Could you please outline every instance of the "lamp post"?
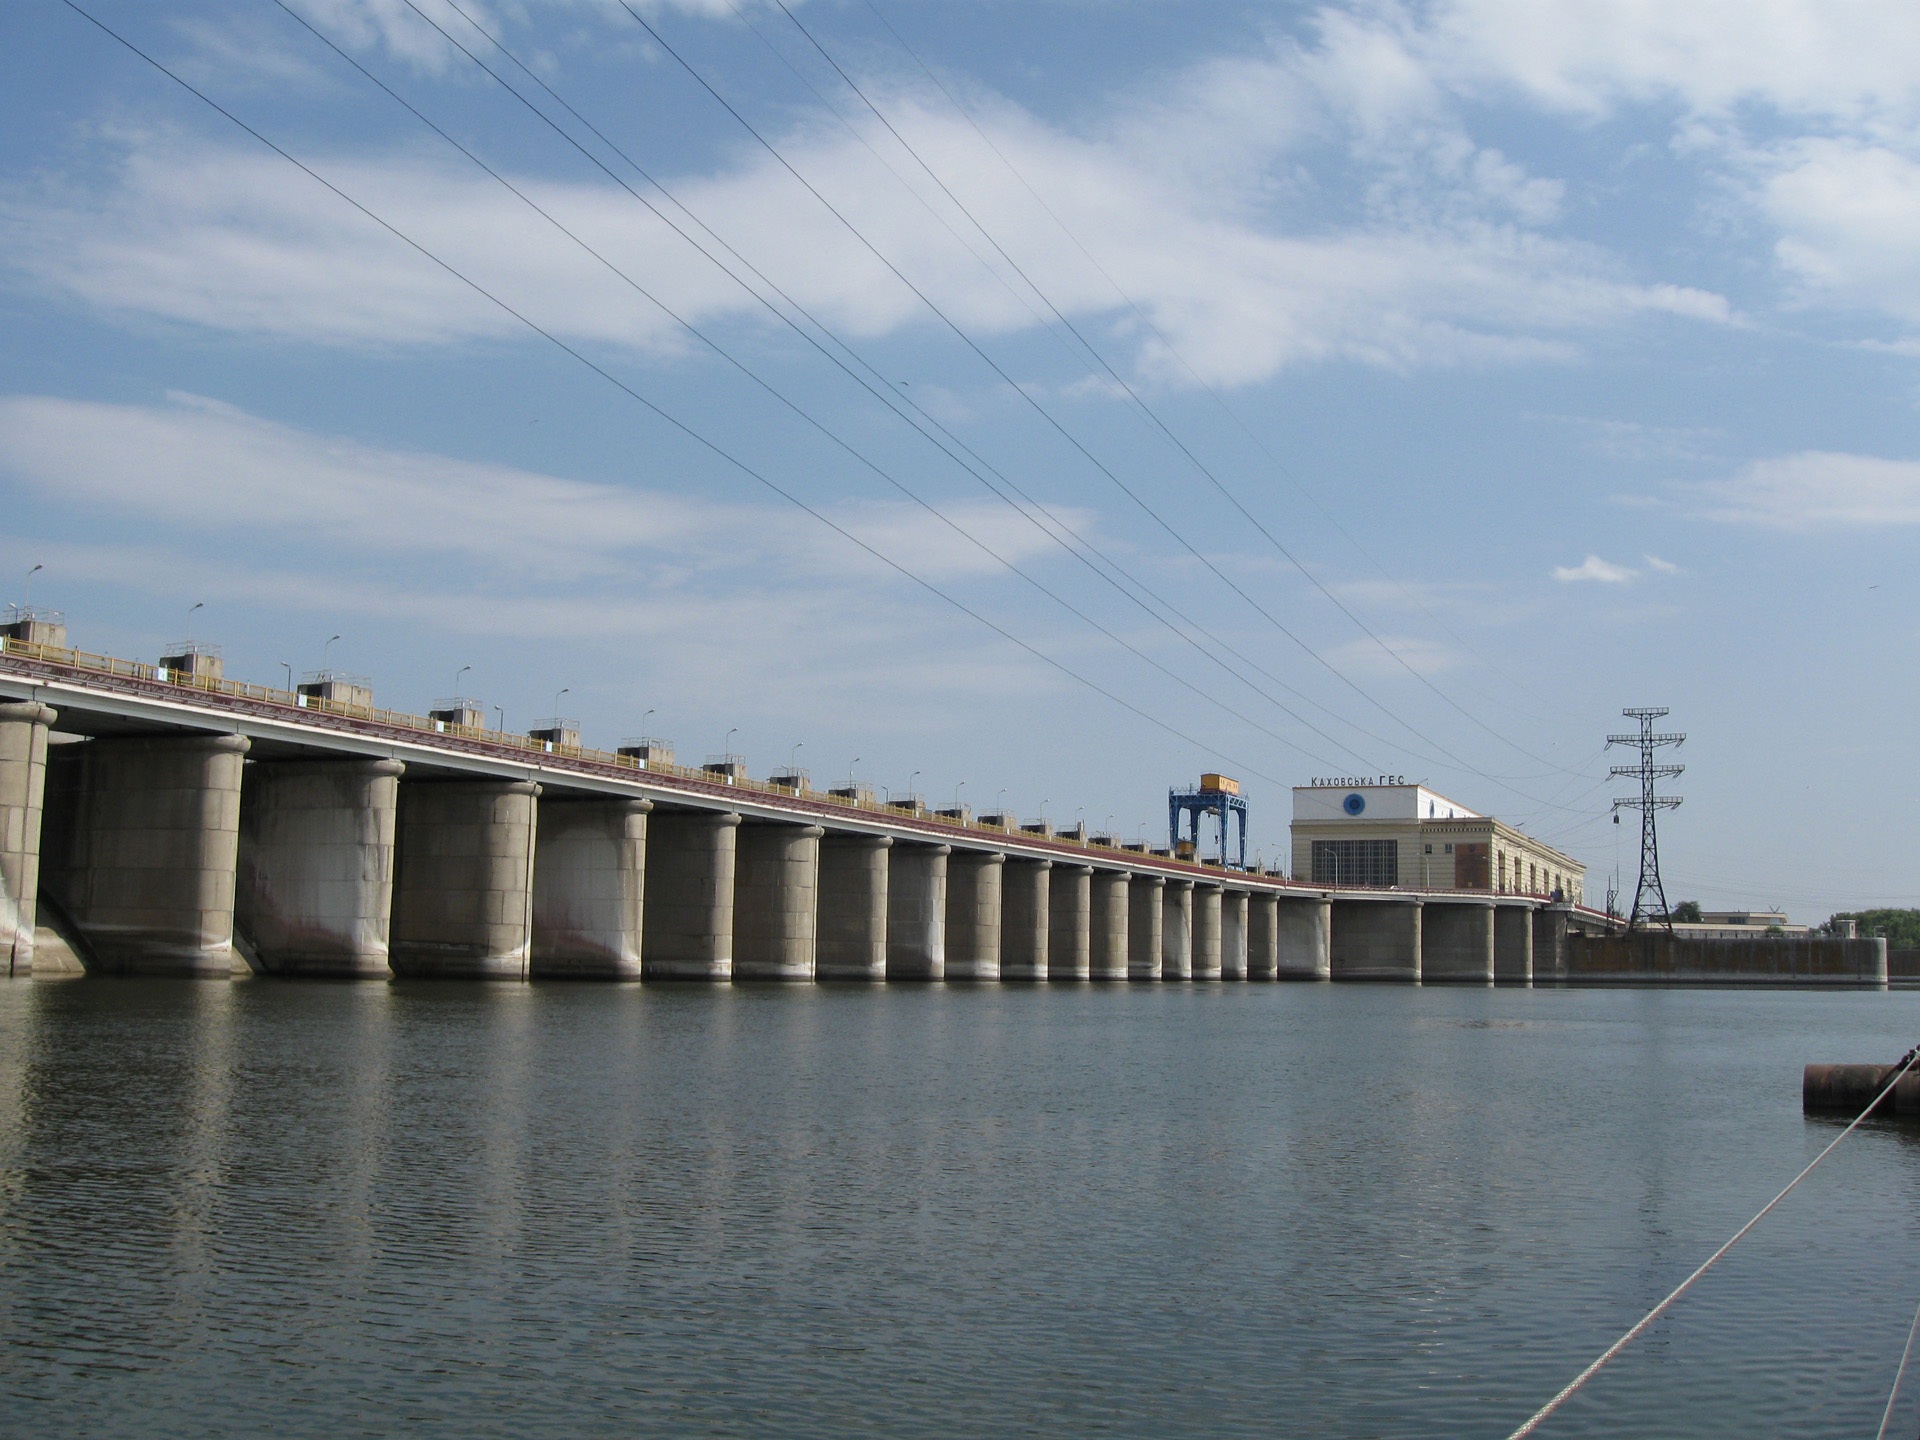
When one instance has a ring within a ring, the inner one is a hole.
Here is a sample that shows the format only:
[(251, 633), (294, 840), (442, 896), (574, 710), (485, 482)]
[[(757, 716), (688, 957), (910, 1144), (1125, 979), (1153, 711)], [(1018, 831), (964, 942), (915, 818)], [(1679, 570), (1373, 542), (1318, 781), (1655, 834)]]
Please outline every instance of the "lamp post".
[(962, 809), (961, 798), (961, 793), (967, 782), (963, 780), (956, 785), (954, 793), (954, 808), (956, 812)]
[(649, 708), (643, 713), (642, 724), (643, 738), (652, 738), (644, 734), (647, 728), (647, 722), (650, 716), (656, 712), (654, 708)]
[(496, 704), (494, 708), (498, 717), (497, 733), (505, 734), (504, 707)]
[(452, 694), (455, 699), (461, 698), (461, 686), (464, 675), (472, 669), (471, 665), (464, 665), (457, 670)]
[(329, 654), (331, 645), (343, 637), (336, 633), (328, 639), (323, 648), (322, 664), (320, 668), (321, 674), (324, 678), (327, 671)]
[(44, 569), (44, 565), (36, 563), (27, 571), (23, 586), (21, 607), (23, 611), (30, 610), (30, 589), (31, 579), (34, 574)]
[(1008, 791), (1007, 787), (1001, 787), (997, 793), (996, 800), (996, 812), (1001, 816), (1003, 828), (1007, 828), (1005, 823), (1006, 815), (1004, 803), (1004, 798)]
[(733, 759), (732, 748), (732, 736), (737, 733), (739, 727), (732, 727), (727, 731), (723, 747), (723, 758), (730, 763)]
[(560, 727), (560, 700), (565, 694), (570, 693), (570, 687), (561, 687), (556, 693), (553, 708), (553, 715), (554, 727), (557, 731)]
[(196, 602), (187, 611), (185, 649), (188, 654), (192, 655), (192, 626), (194, 613), (205, 607), (203, 602)]
[(292, 679), (292, 668), (290, 662), (278, 662), (281, 663), (285, 672), (286, 691), (291, 694), (294, 689), (294, 683)]
[(922, 772), (916, 769), (910, 777), (908, 796), (910, 802), (917, 812), (919, 805), (917, 786), (918, 777)]
[(849, 764), (847, 789), (851, 793), (849, 798), (853, 798), (852, 794), (855, 790), (855, 768), (860, 761), (860, 757), (855, 757)]
[(790, 761), (789, 770), (793, 775), (798, 776), (798, 770), (797, 757), (799, 749), (804, 748), (804, 742), (796, 742), (790, 752)]

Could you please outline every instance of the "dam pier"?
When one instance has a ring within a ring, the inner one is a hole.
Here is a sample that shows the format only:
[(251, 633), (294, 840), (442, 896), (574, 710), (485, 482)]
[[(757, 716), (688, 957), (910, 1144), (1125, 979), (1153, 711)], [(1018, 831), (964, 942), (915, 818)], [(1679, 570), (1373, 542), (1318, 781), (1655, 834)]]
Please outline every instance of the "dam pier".
[[(797, 772), (754, 781), (736, 756), (682, 767), (658, 740), (592, 750), (565, 721), (521, 736), (485, 728), (478, 702), (454, 701), (421, 716), (375, 708), (365, 681), (324, 674), (290, 691), (226, 680), (216, 657), (189, 653), (149, 665), (70, 649), (60, 625), (29, 615), (0, 635), (0, 900), (8, 972), (498, 980), (1104, 982), (1363, 981), (1469, 985), (1566, 983), (1579, 941), (1618, 932), (1619, 921), (1549, 893), (1313, 883), (1085, 833), (848, 789), (818, 792)], [(1864, 948), (1832, 981), (1885, 985), (1884, 945), (1877, 974)]]

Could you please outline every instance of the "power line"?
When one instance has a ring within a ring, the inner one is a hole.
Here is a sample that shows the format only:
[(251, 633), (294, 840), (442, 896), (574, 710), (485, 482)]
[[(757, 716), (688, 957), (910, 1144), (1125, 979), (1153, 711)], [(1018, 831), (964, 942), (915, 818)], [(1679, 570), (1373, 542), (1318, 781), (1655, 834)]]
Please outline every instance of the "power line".
[[(1019, 264), (959, 198), (783, 0), (773, 2), (910, 156), (1030, 289), (1108, 377), (1123, 390), (1136, 409), (1283, 558), (1383, 652), (1432, 693), (1496, 739), (1538, 763), (1552, 766), (1552, 762), (1531, 753), (1465, 709), (1411, 665), (1300, 561), (1158, 414)], [(727, 1), (739, 13), (735, 0)]]
[[(626, 0), (619, 0), (620, 7), (718, 104), (861, 244), (967, 347), (1055, 431), (1197, 561), (1321, 667), (1396, 724), (1417, 735), (1416, 729), (1352, 680), (1295, 633), (1191, 543), (1023, 387), (835, 206), (780, 151)], [(1487, 780), (1495, 777), (1424, 736), (1454, 764)]]
[(690, 425), (671, 414), (573, 346), (497, 296), (317, 172), (74, 1), (62, 0), (65, 5), (160, 73), (453, 278), (595, 374), (705, 450), (797, 508), (923, 590), (987, 628), (1056, 671), (1170, 735), (1277, 785), (1282, 782), (1183, 732), (1060, 662), (880, 551)]
[[(758, 374), (719, 343), (656, 296), (346, 52), (282, 0), (272, 2), (407, 111), (609, 271), (836, 446), (992, 560), (1116, 644), (1183, 687), (1191, 688), (1190, 682), (1112, 631), (949, 517)], [(1245, 724), (1321, 763), (1333, 763), (1210, 695), (1208, 700)]]
[(1181, 367), (1275, 468), (1369, 564), (1432, 621), (1491, 671), (1523, 694), (1535, 693), (1475, 647), (1429, 607), (1365, 547), (1285, 463), (1216, 388), (1191, 363), (1147, 311), (1102, 264), (979, 123), (972, 113), (879, 9), (874, 0), (865, 0), (867, 8), (1027, 193)]
[[(858, 352), (732, 247), (669, 189), (601, 131), (454, 0), (444, 0), (462, 19), (755, 277), (801, 315), (880, 384), (860, 376), (644, 196), (637, 191), (411, 0), (403, 0), (417, 15), (551, 129), (827, 359), (1047, 537), (1148, 616), (1262, 698), (1322, 738), (1359, 760), (1358, 752), (1247, 679), (1127, 589), (1129, 584), (1177, 619), (1290, 695), (1377, 743), (1411, 755), (1419, 752), (1342, 716), (1285, 681), (1182, 611), (1018, 486), (910, 398), (903, 403), (955, 448), (930, 434), (900, 408), (902, 398)], [(1474, 769), (1450, 753), (1441, 758)], [(1000, 484), (1013, 492), (1019, 503), (1001, 491)], [(1073, 545), (1060, 538), (1061, 530), (1073, 538)], [(1500, 784), (1505, 778), (1477, 773)], [(1046, 519), (1044, 525), (1024, 506)]]

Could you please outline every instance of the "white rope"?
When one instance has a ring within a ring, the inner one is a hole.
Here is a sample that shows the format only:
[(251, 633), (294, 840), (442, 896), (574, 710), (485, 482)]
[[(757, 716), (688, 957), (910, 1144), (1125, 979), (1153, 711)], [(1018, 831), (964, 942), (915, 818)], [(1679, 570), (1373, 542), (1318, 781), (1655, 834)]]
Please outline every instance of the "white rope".
[(1915, 1339), (1916, 1332), (1920, 1332), (1920, 1308), (1917, 1308), (1894, 1379), (1893, 1386), (1879, 1428), (1876, 1433), (1876, 1440), (1884, 1440)]
[(1910, 1052), (1886, 1086), (1838, 1136), (1782, 1190), (1658, 1304), (1514, 1432), (1507, 1440), (1523, 1440), (1621, 1351), (1671, 1308), (1696, 1282), (1815, 1169), (1870, 1114), (1920, 1058), (1920, 1048)]

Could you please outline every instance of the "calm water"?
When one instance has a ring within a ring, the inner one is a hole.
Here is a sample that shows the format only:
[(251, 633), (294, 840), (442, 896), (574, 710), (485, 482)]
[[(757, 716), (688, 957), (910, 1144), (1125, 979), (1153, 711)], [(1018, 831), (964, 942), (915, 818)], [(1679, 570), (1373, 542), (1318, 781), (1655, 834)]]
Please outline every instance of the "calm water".
[[(1745, 1219), (1835, 1132), (1799, 1115), (1799, 1067), (1809, 1059), (1889, 1061), (1920, 1036), (1920, 994), (1508, 991), (1308, 986), (705, 988), (0, 981), (0, 1434), (352, 1435), (1503, 1436)], [(1920, 1290), (1920, 1130), (1860, 1131), (1673, 1314), (1542, 1431), (1548, 1436), (1871, 1436)], [(1920, 1429), (1920, 1385), (1895, 1433)]]

